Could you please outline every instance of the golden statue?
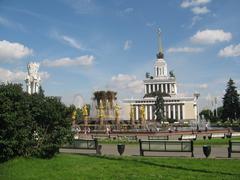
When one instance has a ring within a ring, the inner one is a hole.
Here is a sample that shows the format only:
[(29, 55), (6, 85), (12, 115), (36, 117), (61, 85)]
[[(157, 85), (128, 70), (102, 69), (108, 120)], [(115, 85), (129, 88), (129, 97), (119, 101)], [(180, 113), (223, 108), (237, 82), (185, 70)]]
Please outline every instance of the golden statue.
[(88, 108), (86, 104), (82, 107), (82, 113), (85, 127), (86, 126), (88, 125), (87, 119), (88, 121), (88, 114), (89, 116), (88, 112)]
[(102, 102), (100, 99), (100, 103), (98, 109), (97, 107), (98, 111), (98, 117), (100, 121), (100, 125), (103, 125), (103, 118), (105, 118), (105, 116), (104, 107)]
[(72, 118), (71, 116), (72, 120), (72, 124), (75, 124), (76, 118), (77, 113), (75, 109), (72, 114)]
[(88, 108), (86, 104), (82, 107), (82, 112), (83, 116), (88, 116)]
[(115, 120), (117, 125), (119, 124), (119, 120), (120, 112), (119, 112), (121, 108), (120, 107), (117, 103), (114, 107), (115, 116)]
[(130, 121), (131, 125), (134, 125), (134, 108), (132, 104), (130, 107), (130, 114), (129, 112), (130, 117)]

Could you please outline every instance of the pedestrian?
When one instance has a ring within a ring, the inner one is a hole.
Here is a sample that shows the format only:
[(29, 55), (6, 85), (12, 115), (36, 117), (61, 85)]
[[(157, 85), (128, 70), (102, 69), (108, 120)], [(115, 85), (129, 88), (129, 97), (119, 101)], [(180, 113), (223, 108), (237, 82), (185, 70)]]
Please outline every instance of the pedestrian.
[(205, 126), (205, 130), (207, 133), (208, 127), (208, 122), (206, 122)]

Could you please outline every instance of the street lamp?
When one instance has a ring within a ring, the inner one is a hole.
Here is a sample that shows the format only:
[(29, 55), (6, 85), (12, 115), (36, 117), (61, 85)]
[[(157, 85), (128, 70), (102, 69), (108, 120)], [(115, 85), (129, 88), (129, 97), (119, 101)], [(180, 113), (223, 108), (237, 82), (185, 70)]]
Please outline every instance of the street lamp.
[(200, 93), (196, 92), (192, 95), (194, 95), (196, 102), (196, 107), (197, 119), (196, 118), (197, 122), (198, 123), (199, 123), (198, 112), (198, 108), (197, 101), (200, 95)]

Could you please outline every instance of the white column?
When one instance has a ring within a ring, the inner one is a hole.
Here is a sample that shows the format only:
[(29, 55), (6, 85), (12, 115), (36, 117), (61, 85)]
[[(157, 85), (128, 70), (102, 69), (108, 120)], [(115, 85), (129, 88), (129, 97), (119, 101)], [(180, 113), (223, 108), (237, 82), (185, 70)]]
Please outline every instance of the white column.
[(165, 93), (169, 93), (167, 91), (167, 84), (163, 84), (165, 85)]
[(174, 84), (175, 93), (177, 94), (177, 86), (178, 85)]
[(139, 118), (138, 109), (138, 105), (136, 105), (135, 112), (136, 110), (135, 114), (136, 112), (136, 117), (135, 115), (137, 121)]
[(155, 84), (152, 84), (153, 88), (153, 92), (155, 92)]
[(148, 87), (149, 91), (147, 92), (151, 93), (151, 84), (149, 84)]
[(150, 111), (150, 115), (149, 119), (152, 120), (152, 105), (150, 105), (149, 110)]
[(144, 87), (145, 88), (144, 91), (146, 95), (147, 93), (147, 84), (145, 84)]
[(183, 121), (185, 118), (185, 107), (186, 106), (182, 105), (182, 111)]
[(149, 119), (148, 118), (148, 107), (149, 106), (145, 105), (145, 120)]
[(180, 105), (177, 105), (178, 116), (178, 120), (180, 120)]
[(169, 104), (168, 107), (168, 118), (171, 118), (171, 108)]
[(163, 84), (160, 84), (161, 89), (161, 93), (163, 93)]
[(176, 119), (175, 106), (174, 104), (173, 107), (173, 119)]

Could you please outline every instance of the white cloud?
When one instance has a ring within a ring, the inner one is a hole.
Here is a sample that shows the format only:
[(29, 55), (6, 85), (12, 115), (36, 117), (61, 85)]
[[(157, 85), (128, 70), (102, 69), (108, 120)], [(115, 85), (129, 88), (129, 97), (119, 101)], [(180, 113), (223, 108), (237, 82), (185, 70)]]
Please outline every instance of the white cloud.
[(39, 72), (39, 74), (41, 78), (41, 80), (49, 79), (50, 75), (48, 72)]
[(63, 43), (71, 47), (75, 48), (79, 50), (83, 50), (83, 51), (87, 50), (79, 41), (74, 38), (67, 35), (65, 35), (61, 34), (56, 31), (52, 31), (51, 33), (50, 31), (50, 36), (56, 39), (62, 43)]
[(22, 24), (11, 21), (10, 20), (0, 16), (0, 27), (2, 24), (2, 26), (13, 29), (20, 30), (24, 32), (26, 32), (26, 30), (24, 26)]
[(147, 21), (146, 26), (151, 27), (152, 27), (156, 26), (156, 22), (148, 22)]
[(10, 60), (11, 61), (23, 58), (24, 57), (32, 54), (34, 50), (30, 49), (22, 44), (15, 42), (10, 42), (5, 40), (1, 40), (3, 41), (0, 41), (0, 61), (6, 61)]
[(66, 57), (58, 59), (52, 60), (45, 60), (41, 63), (43, 66), (52, 67), (59, 67), (76, 66), (88, 66), (92, 65), (95, 58), (93, 57), (95, 56), (89, 55), (84, 55), (86, 56), (81, 56), (73, 58)]
[(62, 40), (63, 40), (68, 44), (73, 47), (77, 49), (83, 49), (81, 44), (78, 42), (76, 42), (78, 41), (68, 36), (63, 35), (61, 36)]
[(191, 9), (193, 13), (198, 15), (199, 14), (206, 14), (210, 12), (210, 10), (206, 7), (195, 7)]
[(202, 17), (201, 17), (197, 15), (192, 17), (192, 22), (190, 26), (191, 27), (193, 27), (198, 21), (202, 20)]
[(220, 50), (218, 54), (220, 57), (236, 57), (240, 56), (240, 44), (236, 45), (230, 45), (226, 47), (225, 48)]
[(0, 24), (7, 27), (10, 27), (11, 25), (10, 21), (5, 18), (4, 18), (0, 16)]
[(115, 88), (124, 90), (129, 91), (133, 93), (134, 93), (138, 94), (143, 93), (143, 88), (144, 86), (143, 81), (139, 80), (137, 80), (136, 76), (125, 74), (117, 74), (119, 75), (114, 76), (111, 78), (112, 86), (116, 87)]
[(116, 13), (120, 16), (127, 16), (133, 13), (134, 11), (134, 9), (130, 7), (128, 8), (127, 8)]
[(208, 88), (208, 84), (204, 83), (206, 84), (199, 84), (198, 87), (202, 89), (207, 89)]
[(127, 40), (124, 42), (124, 46), (123, 49), (126, 50), (130, 49), (132, 46), (132, 41), (131, 40)]
[(203, 89), (207, 89), (208, 88), (208, 84), (204, 83), (200, 84), (196, 83), (185, 83), (183, 84), (179, 84), (179, 86), (187, 88)]
[(203, 5), (211, 2), (211, 0), (183, 0), (180, 6), (183, 8), (187, 8), (195, 6)]
[(194, 48), (188, 47), (185, 47), (181, 48), (169, 48), (167, 51), (170, 53), (196, 53), (201, 52), (204, 50), (201, 48)]
[(73, 9), (74, 9), (76, 13), (81, 14), (89, 14), (97, 12), (97, 11), (101, 8), (97, 6), (94, 2), (95, 1), (89, 0), (64, 0), (65, 3)]
[(130, 13), (134, 11), (134, 9), (132, 8), (126, 8), (124, 11), (124, 13)]
[(219, 42), (230, 41), (232, 38), (232, 34), (229, 32), (225, 32), (221, 29), (212, 30), (206, 29), (207, 30), (199, 31), (193, 36), (190, 39), (192, 42), (202, 44), (213, 44)]
[[(19, 82), (24, 81), (26, 76), (27, 76), (27, 72), (17, 70), (13, 71), (6, 69), (0, 67), (0, 81), (3, 82)], [(40, 76), (42, 80), (48, 79), (50, 76), (48, 72), (39, 72)]]

